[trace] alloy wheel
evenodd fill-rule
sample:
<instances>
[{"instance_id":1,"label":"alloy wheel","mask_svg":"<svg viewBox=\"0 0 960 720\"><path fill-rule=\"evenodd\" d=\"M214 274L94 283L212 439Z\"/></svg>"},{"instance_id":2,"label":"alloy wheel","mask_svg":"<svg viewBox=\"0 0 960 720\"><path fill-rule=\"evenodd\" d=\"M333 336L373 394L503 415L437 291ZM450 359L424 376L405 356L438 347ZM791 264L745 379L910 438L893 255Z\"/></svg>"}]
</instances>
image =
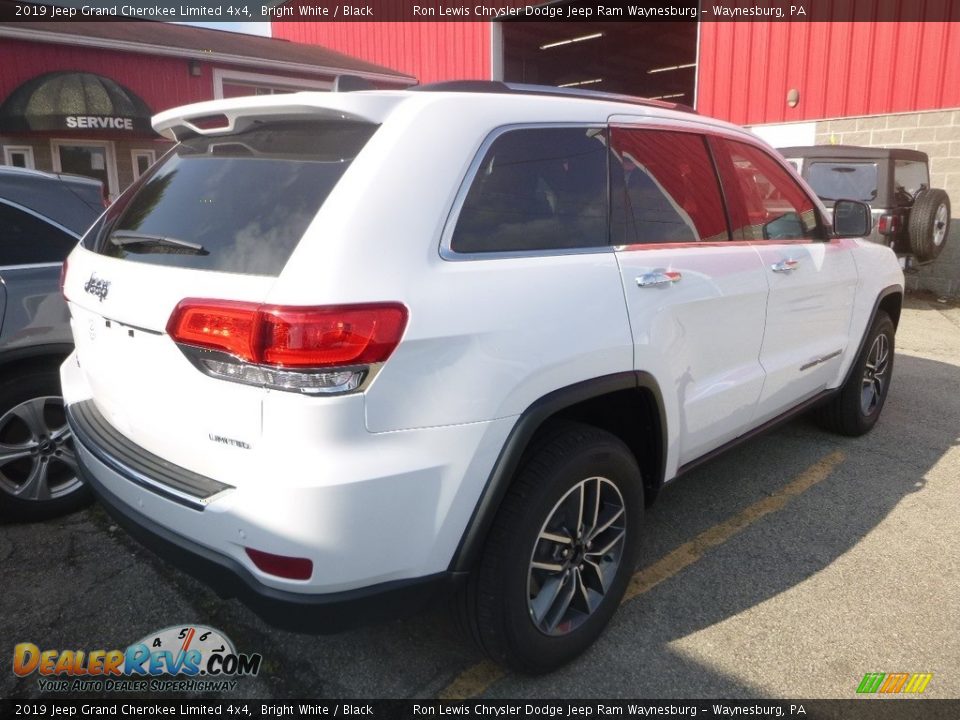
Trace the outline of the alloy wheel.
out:
<instances>
[{"instance_id":1,"label":"alloy wheel","mask_svg":"<svg viewBox=\"0 0 960 720\"><path fill-rule=\"evenodd\" d=\"M865 417L871 415L881 403L888 380L888 376L890 353L890 343L886 334L879 333L874 340L867 357L862 380L861 401L861 411Z\"/></svg>"},{"instance_id":2,"label":"alloy wheel","mask_svg":"<svg viewBox=\"0 0 960 720\"><path fill-rule=\"evenodd\" d=\"M943 244L946 234L946 230L949 218L946 204L940 204L937 209L935 216L933 228L933 235L932 239L935 246L939 246Z\"/></svg>"},{"instance_id":3,"label":"alloy wheel","mask_svg":"<svg viewBox=\"0 0 960 720\"><path fill-rule=\"evenodd\" d=\"M40 502L65 496L78 488L81 484L78 474L72 435L67 423L62 398L57 396L44 396L30 399L15 406L0 417L0 490L20 499Z\"/></svg>"},{"instance_id":4,"label":"alloy wheel","mask_svg":"<svg viewBox=\"0 0 960 720\"><path fill-rule=\"evenodd\" d=\"M622 559L626 534L625 502L618 488L608 478L590 477L580 482L568 491L550 512L535 541L528 571L528 607L531 619L540 632L552 636L566 635L582 625L598 608L615 578Z\"/></svg>"}]
</instances>

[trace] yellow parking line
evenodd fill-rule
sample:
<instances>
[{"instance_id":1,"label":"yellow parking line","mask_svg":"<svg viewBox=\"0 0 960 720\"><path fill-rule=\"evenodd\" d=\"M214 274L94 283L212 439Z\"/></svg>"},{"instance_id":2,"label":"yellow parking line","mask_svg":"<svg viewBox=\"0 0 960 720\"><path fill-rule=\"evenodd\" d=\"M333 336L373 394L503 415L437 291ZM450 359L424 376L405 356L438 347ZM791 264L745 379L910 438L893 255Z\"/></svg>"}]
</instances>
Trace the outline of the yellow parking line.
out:
<instances>
[{"instance_id":1,"label":"yellow parking line","mask_svg":"<svg viewBox=\"0 0 960 720\"><path fill-rule=\"evenodd\" d=\"M689 541L681 545L653 564L637 572L631 579L622 602L626 602L648 591L660 583L670 578L702 557L706 551L725 542L763 516L780 510L792 500L829 476L835 467L843 462L845 455L840 451L835 451L818 461L772 495L749 506L733 517L708 529Z\"/></svg>"},{"instance_id":2,"label":"yellow parking line","mask_svg":"<svg viewBox=\"0 0 960 720\"><path fill-rule=\"evenodd\" d=\"M472 666L460 674L445 688L436 697L441 700L462 700L474 697L482 693L505 674L504 670L492 662L486 660Z\"/></svg>"},{"instance_id":3,"label":"yellow parking line","mask_svg":"<svg viewBox=\"0 0 960 720\"><path fill-rule=\"evenodd\" d=\"M749 506L733 517L711 527L669 553L658 561L634 574L628 586L622 603L647 592L660 583L672 577L701 558L707 551L724 543L764 516L782 509L792 500L828 477L845 458L841 451L834 451L815 463L772 495ZM464 671L437 695L438 699L449 700L462 700L480 695L506 674L501 668L489 661L482 661Z\"/></svg>"}]
</instances>

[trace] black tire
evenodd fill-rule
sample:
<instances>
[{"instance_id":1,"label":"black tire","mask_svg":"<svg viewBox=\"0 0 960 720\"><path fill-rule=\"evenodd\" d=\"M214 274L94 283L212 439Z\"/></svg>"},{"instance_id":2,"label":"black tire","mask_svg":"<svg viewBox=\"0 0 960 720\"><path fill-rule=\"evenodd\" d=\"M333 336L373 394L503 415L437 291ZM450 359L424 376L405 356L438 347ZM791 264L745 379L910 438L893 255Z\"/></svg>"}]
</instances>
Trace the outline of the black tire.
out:
<instances>
[{"instance_id":1,"label":"black tire","mask_svg":"<svg viewBox=\"0 0 960 720\"><path fill-rule=\"evenodd\" d=\"M929 261L935 259L943 249L948 237L951 213L950 198L944 190L932 188L922 191L918 196L911 210L908 229L911 251L920 261Z\"/></svg>"},{"instance_id":2,"label":"black tire","mask_svg":"<svg viewBox=\"0 0 960 720\"><path fill-rule=\"evenodd\" d=\"M77 477L72 438L66 425L58 373L55 369L16 376L0 383L0 515L4 520L25 521L45 519L74 511L89 503L92 498L90 491Z\"/></svg>"},{"instance_id":3,"label":"black tire","mask_svg":"<svg viewBox=\"0 0 960 720\"><path fill-rule=\"evenodd\" d=\"M628 448L614 435L590 426L569 424L562 427L530 457L518 473L499 510L479 564L468 585L460 608L469 633L492 660L526 675L550 672L578 656L597 639L618 607L637 562L639 533L644 508L642 478L636 460ZM568 538L564 543L542 538L543 534ZM569 588L573 599L563 605ZM590 522L597 533L583 527ZM579 516L585 523L570 521ZM617 516L618 504L624 512ZM576 531L566 529L576 523Z\"/></svg>"},{"instance_id":4,"label":"black tire","mask_svg":"<svg viewBox=\"0 0 960 720\"><path fill-rule=\"evenodd\" d=\"M895 327L889 315L881 309L877 315L868 333L867 339L850 372L848 379L838 394L817 411L817 419L824 428L836 433L853 437L862 435L870 431L876 423L882 410L893 375L895 351ZM868 399L868 389L873 392Z\"/></svg>"}]
</instances>

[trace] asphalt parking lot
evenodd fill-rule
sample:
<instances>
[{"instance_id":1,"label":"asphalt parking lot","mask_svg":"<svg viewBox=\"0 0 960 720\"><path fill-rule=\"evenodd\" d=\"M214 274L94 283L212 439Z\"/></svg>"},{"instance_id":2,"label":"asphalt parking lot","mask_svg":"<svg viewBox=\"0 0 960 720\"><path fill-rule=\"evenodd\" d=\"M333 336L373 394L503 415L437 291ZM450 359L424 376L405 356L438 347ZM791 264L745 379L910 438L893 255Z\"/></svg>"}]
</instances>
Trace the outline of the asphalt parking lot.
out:
<instances>
[{"instance_id":1,"label":"asphalt parking lot","mask_svg":"<svg viewBox=\"0 0 960 720\"><path fill-rule=\"evenodd\" d=\"M258 698L603 697L852 698L865 672L933 672L925 697L960 698L960 306L914 295L905 308L899 330L894 382L880 423L869 436L853 440L830 436L804 418L736 449L670 485L648 515L643 564L632 582L626 602L601 640L574 664L548 677L534 679L505 674L482 659L442 611L336 635L316 636L275 631L237 601L225 601L140 548L97 507L46 524L0 526L0 697L38 697L36 677L16 678L10 667L12 647L27 641L44 648L122 648L151 632L171 625L200 623L222 629L241 651L262 653L265 665L257 677L243 680L228 696Z\"/></svg>"}]
</instances>

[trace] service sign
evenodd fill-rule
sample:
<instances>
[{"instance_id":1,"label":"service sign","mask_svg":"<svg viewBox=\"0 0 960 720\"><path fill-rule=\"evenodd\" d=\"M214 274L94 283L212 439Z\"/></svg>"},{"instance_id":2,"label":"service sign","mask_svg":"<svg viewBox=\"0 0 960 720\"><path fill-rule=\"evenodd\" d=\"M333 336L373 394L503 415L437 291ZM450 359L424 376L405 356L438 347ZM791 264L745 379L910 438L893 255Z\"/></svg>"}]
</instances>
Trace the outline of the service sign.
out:
<instances>
[{"instance_id":1,"label":"service sign","mask_svg":"<svg viewBox=\"0 0 960 720\"><path fill-rule=\"evenodd\" d=\"M85 128L96 129L108 129L134 131L134 119L127 117L114 117L92 116L80 115L82 116L66 116L65 121L66 127L70 129L81 129Z\"/></svg>"},{"instance_id":2,"label":"service sign","mask_svg":"<svg viewBox=\"0 0 960 720\"><path fill-rule=\"evenodd\" d=\"M72 134L124 134L153 135L150 117L142 116L69 114L52 114L36 115L29 114L16 118L6 118L2 124L6 132L53 131L68 131Z\"/></svg>"}]
</instances>

